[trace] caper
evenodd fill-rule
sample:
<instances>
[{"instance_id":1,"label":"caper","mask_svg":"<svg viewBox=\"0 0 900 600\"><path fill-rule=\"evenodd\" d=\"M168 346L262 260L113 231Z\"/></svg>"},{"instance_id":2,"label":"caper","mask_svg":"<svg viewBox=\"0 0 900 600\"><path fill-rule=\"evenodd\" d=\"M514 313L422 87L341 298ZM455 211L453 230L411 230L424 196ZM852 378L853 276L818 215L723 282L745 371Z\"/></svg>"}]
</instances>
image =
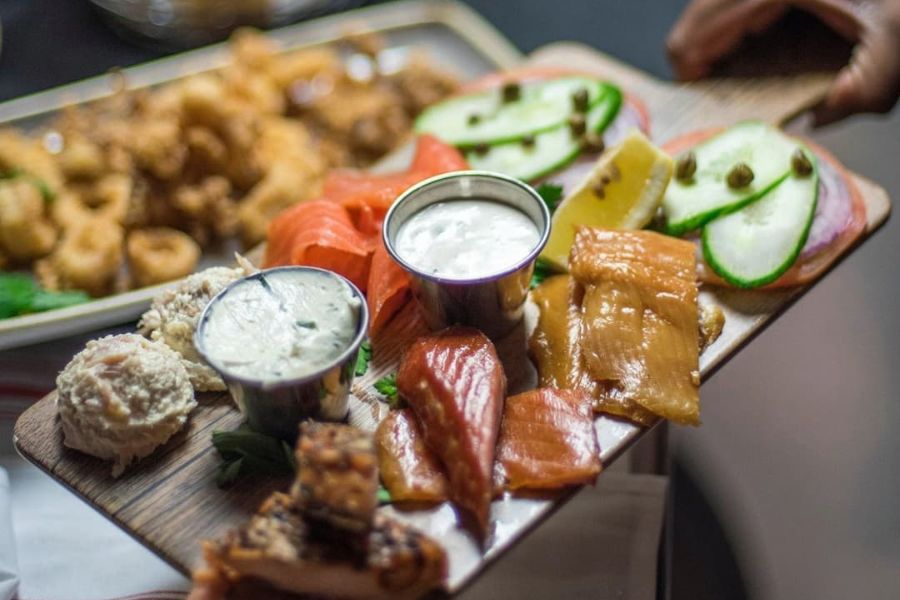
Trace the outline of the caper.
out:
<instances>
[{"instance_id":1,"label":"caper","mask_svg":"<svg viewBox=\"0 0 900 600\"><path fill-rule=\"evenodd\" d=\"M735 189L743 188L751 184L754 178L754 174L751 168L744 162L738 162L728 173L726 179L728 186Z\"/></svg>"},{"instance_id":2,"label":"caper","mask_svg":"<svg viewBox=\"0 0 900 600\"><path fill-rule=\"evenodd\" d=\"M521 93L521 88L519 84L514 82L508 82L502 86L502 99L505 104L519 100Z\"/></svg>"},{"instance_id":3,"label":"caper","mask_svg":"<svg viewBox=\"0 0 900 600\"><path fill-rule=\"evenodd\" d=\"M587 88L580 88L572 93L572 100L573 108L576 112L583 113L587 112L589 100L589 94Z\"/></svg>"},{"instance_id":4,"label":"caper","mask_svg":"<svg viewBox=\"0 0 900 600\"><path fill-rule=\"evenodd\" d=\"M489 144L482 142L483 143L476 144L473 149L475 153L482 156L487 154L490 148Z\"/></svg>"},{"instance_id":5,"label":"caper","mask_svg":"<svg viewBox=\"0 0 900 600\"><path fill-rule=\"evenodd\" d=\"M799 148L792 154L791 161L792 169L795 174L800 177L807 177L813 173L813 166L805 151L801 148Z\"/></svg>"},{"instance_id":6,"label":"caper","mask_svg":"<svg viewBox=\"0 0 900 600\"><path fill-rule=\"evenodd\" d=\"M478 124L482 119L481 115L480 115L476 113L473 113L468 116L467 122L469 126L473 126Z\"/></svg>"},{"instance_id":7,"label":"caper","mask_svg":"<svg viewBox=\"0 0 900 600\"><path fill-rule=\"evenodd\" d=\"M596 198L601 199L605 199L605 186L602 181L601 181L594 184L592 188L593 193Z\"/></svg>"},{"instance_id":8,"label":"caper","mask_svg":"<svg viewBox=\"0 0 900 600\"><path fill-rule=\"evenodd\" d=\"M535 136L532 134L526 134L521 141L522 145L526 148L532 148L535 146L536 140Z\"/></svg>"},{"instance_id":9,"label":"caper","mask_svg":"<svg viewBox=\"0 0 900 600\"><path fill-rule=\"evenodd\" d=\"M676 179L680 181L687 181L691 180L696 172L697 166L695 153L692 151L688 151L678 157L675 167L675 171Z\"/></svg>"},{"instance_id":10,"label":"caper","mask_svg":"<svg viewBox=\"0 0 900 600\"><path fill-rule=\"evenodd\" d=\"M587 153L599 153L604 150L605 146L602 136L594 132L590 132L585 134L581 140L581 150Z\"/></svg>"},{"instance_id":11,"label":"caper","mask_svg":"<svg viewBox=\"0 0 900 600\"><path fill-rule=\"evenodd\" d=\"M572 134L575 138L581 136L586 132L586 121L583 114L576 113L571 115L570 115L567 121Z\"/></svg>"}]
</instances>

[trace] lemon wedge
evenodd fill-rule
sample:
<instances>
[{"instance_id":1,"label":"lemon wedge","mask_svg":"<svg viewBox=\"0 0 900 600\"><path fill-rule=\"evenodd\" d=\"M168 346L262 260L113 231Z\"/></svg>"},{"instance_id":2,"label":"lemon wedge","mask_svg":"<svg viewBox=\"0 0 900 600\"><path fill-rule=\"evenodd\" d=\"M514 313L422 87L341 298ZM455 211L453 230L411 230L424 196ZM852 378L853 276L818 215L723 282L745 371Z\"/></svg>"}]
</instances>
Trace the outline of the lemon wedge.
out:
<instances>
[{"instance_id":1,"label":"lemon wedge","mask_svg":"<svg viewBox=\"0 0 900 600\"><path fill-rule=\"evenodd\" d=\"M640 229L649 223L657 211L673 172L673 161L667 154L655 146L641 132L633 131L619 144L606 150L601 156L591 172L572 193L568 194L556 210L552 220L552 231L541 257L558 269L565 270L577 225L624 229Z\"/></svg>"}]
</instances>

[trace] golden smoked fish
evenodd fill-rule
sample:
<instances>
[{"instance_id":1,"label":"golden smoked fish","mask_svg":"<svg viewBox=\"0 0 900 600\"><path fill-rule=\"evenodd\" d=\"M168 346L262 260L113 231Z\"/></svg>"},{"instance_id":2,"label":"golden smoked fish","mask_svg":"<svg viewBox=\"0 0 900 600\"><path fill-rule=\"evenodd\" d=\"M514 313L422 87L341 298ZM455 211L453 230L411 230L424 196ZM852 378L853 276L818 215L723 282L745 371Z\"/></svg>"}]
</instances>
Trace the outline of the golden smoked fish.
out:
<instances>
[{"instance_id":1,"label":"golden smoked fish","mask_svg":"<svg viewBox=\"0 0 900 600\"><path fill-rule=\"evenodd\" d=\"M610 405L632 402L662 417L684 424L699 424L699 336L695 249L693 243L647 231L608 230L578 227L568 266L572 275L583 287L581 346L586 367L593 378L602 384L601 394Z\"/></svg>"},{"instance_id":2,"label":"golden smoked fish","mask_svg":"<svg viewBox=\"0 0 900 600\"><path fill-rule=\"evenodd\" d=\"M436 455L427 448L420 426L412 410L408 409L393 410L381 421L375 433L375 441L379 464L380 477L394 502L414 501L419 502L442 502L448 498L448 481L441 464Z\"/></svg>"}]
</instances>

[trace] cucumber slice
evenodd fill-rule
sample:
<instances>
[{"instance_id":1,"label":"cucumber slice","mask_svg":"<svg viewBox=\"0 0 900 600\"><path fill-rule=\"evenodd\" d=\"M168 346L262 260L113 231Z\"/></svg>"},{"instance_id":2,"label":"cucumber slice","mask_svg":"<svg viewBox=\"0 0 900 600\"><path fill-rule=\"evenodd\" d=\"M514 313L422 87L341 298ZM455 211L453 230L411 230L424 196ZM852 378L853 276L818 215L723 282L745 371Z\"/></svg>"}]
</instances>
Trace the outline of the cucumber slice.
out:
<instances>
[{"instance_id":1,"label":"cucumber slice","mask_svg":"<svg viewBox=\"0 0 900 600\"><path fill-rule=\"evenodd\" d=\"M753 121L739 124L693 148L696 158L697 170L693 178L687 182L672 179L662 204L666 220L666 233L677 236L700 227L719 216L738 209L763 195L784 179L791 170L791 155L798 146L797 142L765 123ZM739 162L745 162L753 170L754 178L751 184L743 188L733 189L727 185L726 177L731 168Z\"/></svg>"},{"instance_id":2,"label":"cucumber slice","mask_svg":"<svg viewBox=\"0 0 900 600\"><path fill-rule=\"evenodd\" d=\"M578 76L561 78L521 85L520 100L504 103L499 88L450 99L426 109L416 120L415 128L418 133L431 133L448 143L458 146L472 146L483 143L494 144L520 139L524 136L554 128L564 123L573 111L572 96L576 90L588 89L588 107L593 106L608 93L608 85L595 79ZM477 122L469 122L473 114L478 116Z\"/></svg>"},{"instance_id":3,"label":"cucumber slice","mask_svg":"<svg viewBox=\"0 0 900 600\"><path fill-rule=\"evenodd\" d=\"M790 175L760 199L735 212L713 220L703 229L702 238L703 253L707 262L719 276L733 285L744 288L758 287L776 280L790 268L797 258L806 242L814 216L818 199L819 181L815 160L811 157L814 167L813 175L805 177ZM814 157L812 153L806 150L807 156Z\"/></svg>"},{"instance_id":4,"label":"cucumber slice","mask_svg":"<svg viewBox=\"0 0 900 600\"><path fill-rule=\"evenodd\" d=\"M474 151L466 153L466 159L472 169L500 172L527 181L534 181L565 166L576 159L580 152L580 139L572 134L569 125L565 124L536 135L533 145L527 146L517 141L491 146L484 155ZM609 91L589 111L586 117L587 130L599 133L603 132L618 112L622 101L621 91L609 85Z\"/></svg>"}]
</instances>

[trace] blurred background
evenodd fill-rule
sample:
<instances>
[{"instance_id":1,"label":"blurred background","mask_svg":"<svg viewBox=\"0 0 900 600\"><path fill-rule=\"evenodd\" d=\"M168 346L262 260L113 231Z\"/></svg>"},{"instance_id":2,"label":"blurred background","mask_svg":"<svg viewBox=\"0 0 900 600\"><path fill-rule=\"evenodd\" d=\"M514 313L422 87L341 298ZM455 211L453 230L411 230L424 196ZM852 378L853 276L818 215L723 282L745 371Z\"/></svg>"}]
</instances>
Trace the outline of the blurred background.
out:
<instances>
[{"instance_id":1,"label":"blurred background","mask_svg":"<svg viewBox=\"0 0 900 600\"><path fill-rule=\"evenodd\" d=\"M900 362L897 261L900 256L900 226L894 220L843 263L702 387L704 426L694 429L674 428L668 433L672 460L670 489L671 597L678 599L896 598L900 567L900 439L895 432L900 420ZM175 34L162 33L180 1L94 1L120 12L116 17L84 0L1 0L2 41L0 56L0 101L170 54L178 44L205 42L205 26ZM467 1L526 53L546 43L563 39L582 41L661 78L671 77L663 41L686 2L653 0L573 0ZM882 184L895 198L900 197L900 112L888 117L860 116L809 134L839 157L850 168ZM316 14L359 2L300 2L300 12ZM40 355L34 349L0 352L0 370L11 368L17 357ZM585 597L561 577L558 597ZM545 536L545 552L565 553L564 542ZM589 574L592 559L580 553L567 558ZM288 21L298 16L285 1L275 21ZM492 572L494 595L503 597L502 572ZM746 57L771 46L758 41L748 44ZM567 518L567 507L548 524L548 531ZM144 37L124 32L123 22L141 28ZM828 50L843 47L821 30ZM817 25L796 16L804 33ZM49 380L62 365L45 364ZM251 15L255 2L243 2L244 7ZM471 596L490 597L474 587ZM146 23L134 16L136 10L147 16ZM227 28L230 16L215 25Z\"/></svg>"}]
</instances>

